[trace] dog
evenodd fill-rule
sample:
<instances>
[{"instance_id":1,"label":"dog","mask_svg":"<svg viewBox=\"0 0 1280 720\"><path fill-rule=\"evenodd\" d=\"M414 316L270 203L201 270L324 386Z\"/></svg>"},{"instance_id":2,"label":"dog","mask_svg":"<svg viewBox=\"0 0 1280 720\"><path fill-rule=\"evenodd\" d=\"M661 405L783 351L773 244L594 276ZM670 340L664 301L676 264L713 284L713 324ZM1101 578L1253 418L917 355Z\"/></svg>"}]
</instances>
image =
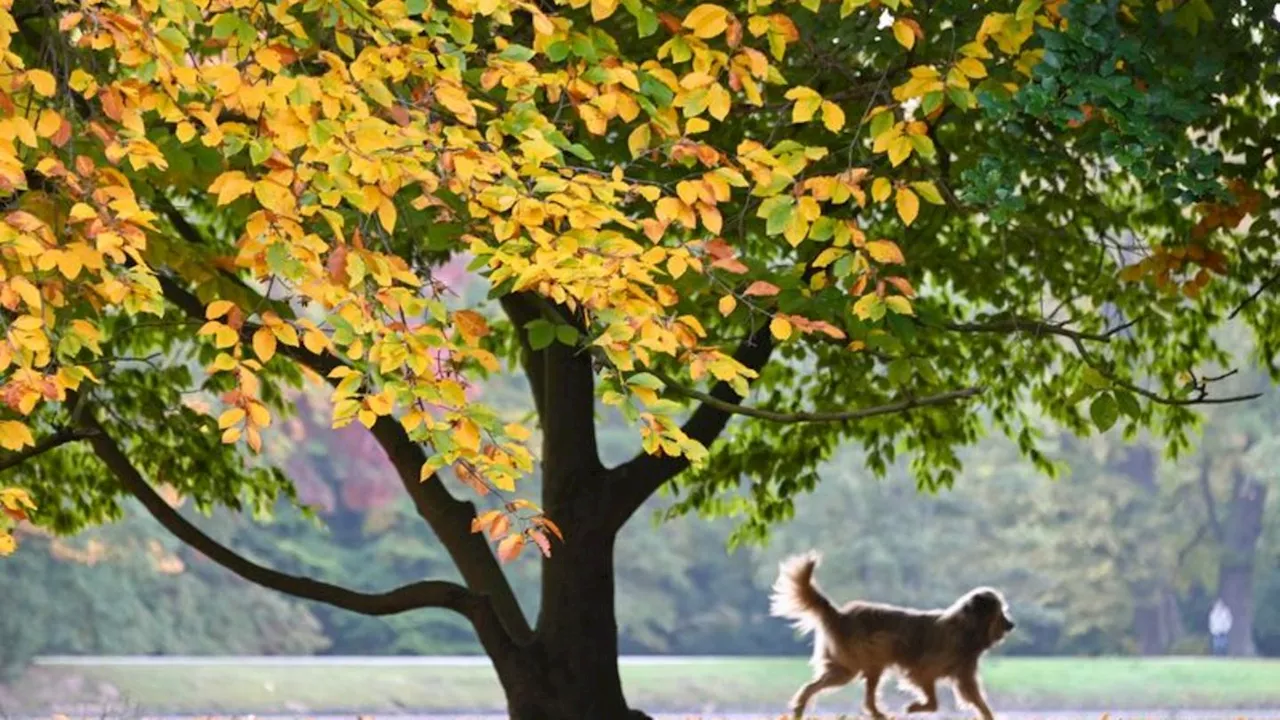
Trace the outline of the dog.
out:
<instances>
[{"instance_id":1,"label":"dog","mask_svg":"<svg viewBox=\"0 0 1280 720\"><path fill-rule=\"evenodd\" d=\"M856 601L837 609L813 582L813 573L821 558L815 550L783 560L771 596L771 616L789 619L802 634L814 633L813 659L814 677L793 696L789 705L795 719L801 719L809 702L816 693L846 685L860 676L865 679L864 710L876 720L885 719L877 704L877 689L884 673L892 669L919 692L919 698L905 709L908 714L937 711L936 683L942 679L952 680L959 698L974 708L986 720L994 720L977 676L980 656L1003 640L1015 627L1002 594L984 586L967 593L946 609L927 611Z\"/></svg>"}]
</instances>

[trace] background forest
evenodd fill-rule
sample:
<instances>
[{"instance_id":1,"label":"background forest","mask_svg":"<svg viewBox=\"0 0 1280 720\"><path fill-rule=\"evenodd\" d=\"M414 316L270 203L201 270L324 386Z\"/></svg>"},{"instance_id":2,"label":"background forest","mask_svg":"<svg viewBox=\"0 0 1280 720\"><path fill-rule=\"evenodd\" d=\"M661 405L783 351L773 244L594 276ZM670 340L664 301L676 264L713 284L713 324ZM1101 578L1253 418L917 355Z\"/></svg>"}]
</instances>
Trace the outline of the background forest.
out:
<instances>
[{"instance_id":1,"label":"background forest","mask_svg":"<svg viewBox=\"0 0 1280 720\"><path fill-rule=\"evenodd\" d=\"M725 551L735 522L687 516L649 523L672 505L672 498L654 498L647 516L629 525L619 546L619 613L623 653L804 654L787 625L767 617L766 593L781 554L815 546L825 551L820 580L833 595L924 605L944 604L972 585L986 582L1005 588L1021 624L1004 651L1019 654L1192 654L1208 652L1207 614L1216 596L1225 598L1235 617L1230 653L1280 655L1280 518L1276 510L1277 415L1271 395L1253 403L1210 411L1198 452L1170 465L1141 437L1125 440L1115 432L1085 440L1063 437L1054 444L1059 479L1049 480L1020 459L1005 439L987 439L970 450L960 481L935 495L918 492L904 465L877 482L853 448L844 449L820 472L824 480L763 545L747 544ZM460 654L478 651L468 627L452 613L426 611L379 619L289 599L244 582L170 539L150 518L133 512L126 521L62 540L27 533L28 550L8 559L0 600L0 663L10 674L39 654ZM455 572L435 539L421 529L382 452L361 426L329 430L325 392L299 397L299 415L275 429L280 437L267 445L297 484L302 502L315 510L312 519L283 504L266 526L222 510L201 523L235 550L288 572L341 578L353 586L372 589ZM495 377L482 390L487 402L510 410L527 397L523 378ZM628 457L639 442L617 417L600 436L606 461ZM527 609L536 612L536 563L509 564ZM1244 388L1260 378L1234 378Z\"/></svg>"}]
</instances>

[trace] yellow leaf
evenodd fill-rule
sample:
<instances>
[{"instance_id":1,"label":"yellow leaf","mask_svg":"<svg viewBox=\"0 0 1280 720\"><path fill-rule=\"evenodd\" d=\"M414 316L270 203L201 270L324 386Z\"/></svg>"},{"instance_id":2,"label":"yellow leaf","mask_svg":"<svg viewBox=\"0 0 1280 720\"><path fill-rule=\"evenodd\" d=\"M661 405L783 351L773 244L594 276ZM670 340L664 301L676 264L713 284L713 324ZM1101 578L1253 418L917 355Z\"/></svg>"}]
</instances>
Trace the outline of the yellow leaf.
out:
<instances>
[{"instance_id":1,"label":"yellow leaf","mask_svg":"<svg viewBox=\"0 0 1280 720\"><path fill-rule=\"evenodd\" d=\"M618 0L591 0L591 13L594 20L598 22L608 18L615 12L618 4Z\"/></svg>"},{"instance_id":2,"label":"yellow leaf","mask_svg":"<svg viewBox=\"0 0 1280 720\"><path fill-rule=\"evenodd\" d=\"M673 279L677 279L683 275L688 268L688 262L682 255L670 255L667 261L667 268L668 272Z\"/></svg>"},{"instance_id":3,"label":"yellow leaf","mask_svg":"<svg viewBox=\"0 0 1280 720\"><path fill-rule=\"evenodd\" d=\"M329 343L328 338L322 332L317 329L311 329L306 331L302 339L303 344L307 350L315 354L319 354L329 347Z\"/></svg>"},{"instance_id":4,"label":"yellow leaf","mask_svg":"<svg viewBox=\"0 0 1280 720\"><path fill-rule=\"evenodd\" d=\"M731 105L731 97L728 91L721 85L717 83L708 90L707 101L708 112L718 120L723 120L728 116Z\"/></svg>"},{"instance_id":5,"label":"yellow leaf","mask_svg":"<svg viewBox=\"0 0 1280 720\"><path fill-rule=\"evenodd\" d=\"M246 412L243 408L235 407L227 410L221 414L218 420L218 428L224 429L238 424L243 421L246 416Z\"/></svg>"},{"instance_id":6,"label":"yellow leaf","mask_svg":"<svg viewBox=\"0 0 1280 720\"><path fill-rule=\"evenodd\" d=\"M651 137L651 131L648 124L644 124L639 126L632 131L628 138L628 147L630 150L632 158L638 157L646 151L649 145Z\"/></svg>"},{"instance_id":7,"label":"yellow leaf","mask_svg":"<svg viewBox=\"0 0 1280 720\"><path fill-rule=\"evenodd\" d=\"M780 340L785 340L791 336L792 332L792 326L791 322L781 315L775 315L770 323L770 330L774 337Z\"/></svg>"},{"instance_id":8,"label":"yellow leaf","mask_svg":"<svg viewBox=\"0 0 1280 720\"><path fill-rule=\"evenodd\" d=\"M238 427L229 427L222 433L221 442L224 444L231 444L237 442L241 436L242 430Z\"/></svg>"},{"instance_id":9,"label":"yellow leaf","mask_svg":"<svg viewBox=\"0 0 1280 720\"><path fill-rule=\"evenodd\" d=\"M176 138L182 143L186 143L192 139L197 134L194 126L190 122L183 121L178 124L175 134Z\"/></svg>"},{"instance_id":10,"label":"yellow leaf","mask_svg":"<svg viewBox=\"0 0 1280 720\"><path fill-rule=\"evenodd\" d=\"M56 91L56 82L54 76L45 70L33 69L26 72L27 79L38 94L45 97L52 97Z\"/></svg>"},{"instance_id":11,"label":"yellow leaf","mask_svg":"<svg viewBox=\"0 0 1280 720\"><path fill-rule=\"evenodd\" d=\"M910 226L914 221L918 215L920 202L918 196L908 188L902 187L897 190L896 197L896 205L898 213L906 225Z\"/></svg>"},{"instance_id":12,"label":"yellow leaf","mask_svg":"<svg viewBox=\"0 0 1280 720\"><path fill-rule=\"evenodd\" d=\"M736 298L731 295L725 295L718 302L718 308L721 314L724 316L731 314L736 307L737 303Z\"/></svg>"},{"instance_id":13,"label":"yellow leaf","mask_svg":"<svg viewBox=\"0 0 1280 720\"><path fill-rule=\"evenodd\" d=\"M889 197L892 191L892 183L888 178L882 177L878 177L873 181L872 188L872 197L878 202L882 202Z\"/></svg>"},{"instance_id":14,"label":"yellow leaf","mask_svg":"<svg viewBox=\"0 0 1280 720\"><path fill-rule=\"evenodd\" d=\"M274 356L277 345L277 341L275 335L268 329L264 327L257 330L252 338L252 342L255 353L262 362L267 362Z\"/></svg>"},{"instance_id":15,"label":"yellow leaf","mask_svg":"<svg viewBox=\"0 0 1280 720\"><path fill-rule=\"evenodd\" d=\"M970 57L966 57L956 63L956 67L965 75L970 78L979 79L987 76L987 71L984 64L977 59Z\"/></svg>"},{"instance_id":16,"label":"yellow leaf","mask_svg":"<svg viewBox=\"0 0 1280 720\"><path fill-rule=\"evenodd\" d=\"M224 300L217 300L210 303L206 309L206 319L213 320L219 318L227 314L234 307L234 303Z\"/></svg>"},{"instance_id":17,"label":"yellow leaf","mask_svg":"<svg viewBox=\"0 0 1280 720\"><path fill-rule=\"evenodd\" d=\"M792 123L801 123L810 121L822 105L821 95L812 89L804 86L797 86L785 92L784 98L794 101L792 116Z\"/></svg>"},{"instance_id":18,"label":"yellow leaf","mask_svg":"<svg viewBox=\"0 0 1280 720\"><path fill-rule=\"evenodd\" d=\"M270 425L271 421L271 415L265 405L255 402L251 402L248 407L248 413L251 423L260 427L266 427Z\"/></svg>"},{"instance_id":19,"label":"yellow leaf","mask_svg":"<svg viewBox=\"0 0 1280 720\"><path fill-rule=\"evenodd\" d=\"M894 263L901 264L905 263L905 259L900 249L894 242L884 239L872 241L866 243L865 249L870 256L879 263Z\"/></svg>"},{"instance_id":20,"label":"yellow leaf","mask_svg":"<svg viewBox=\"0 0 1280 720\"><path fill-rule=\"evenodd\" d=\"M397 212L394 204L391 199L384 197L377 209L377 213L380 223L386 232L390 233L393 232L396 224Z\"/></svg>"},{"instance_id":21,"label":"yellow leaf","mask_svg":"<svg viewBox=\"0 0 1280 720\"><path fill-rule=\"evenodd\" d=\"M884 303L889 309L897 314L906 315L914 315L914 310L909 300L902 296L895 295L884 298Z\"/></svg>"},{"instance_id":22,"label":"yellow leaf","mask_svg":"<svg viewBox=\"0 0 1280 720\"><path fill-rule=\"evenodd\" d=\"M15 421L0 421L0 447L13 451L19 450L25 446L31 446L35 444L34 439L29 429L22 423Z\"/></svg>"},{"instance_id":23,"label":"yellow leaf","mask_svg":"<svg viewBox=\"0 0 1280 720\"><path fill-rule=\"evenodd\" d=\"M528 439L531 435L530 431L524 425L517 423L511 423L504 426L504 432L510 437L517 441L522 442Z\"/></svg>"},{"instance_id":24,"label":"yellow leaf","mask_svg":"<svg viewBox=\"0 0 1280 720\"><path fill-rule=\"evenodd\" d=\"M36 128L36 132L40 137L49 138L55 135L62 126L63 119L57 112L51 109L45 109L41 113L37 121Z\"/></svg>"},{"instance_id":25,"label":"yellow leaf","mask_svg":"<svg viewBox=\"0 0 1280 720\"><path fill-rule=\"evenodd\" d=\"M686 123L685 130L685 135L692 135L704 132L710 129L710 123L703 118L699 117L689 119Z\"/></svg>"},{"instance_id":26,"label":"yellow leaf","mask_svg":"<svg viewBox=\"0 0 1280 720\"><path fill-rule=\"evenodd\" d=\"M838 132L844 127L846 120L845 114L842 108L834 103L829 101L822 102L822 122L827 129L832 132Z\"/></svg>"},{"instance_id":27,"label":"yellow leaf","mask_svg":"<svg viewBox=\"0 0 1280 720\"><path fill-rule=\"evenodd\" d=\"M691 29L696 37L706 39L716 37L725 31L728 26L729 12L724 8L711 4L702 4L695 8L687 15L682 23L683 27Z\"/></svg>"},{"instance_id":28,"label":"yellow leaf","mask_svg":"<svg viewBox=\"0 0 1280 720\"><path fill-rule=\"evenodd\" d=\"M896 167L908 158L912 151L912 144L909 138L903 135L899 135L889 144L888 153L891 164Z\"/></svg>"},{"instance_id":29,"label":"yellow leaf","mask_svg":"<svg viewBox=\"0 0 1280 720\"><path fill-rule=\"evenodd\" d=\"M909 50L913 48L915 43L916 38L912 29L907 23L902 20L896 20L893 24L892 31L897 42Z\"/></svg>"},{"instance_id":30,"label":"yellow leaf","mask_svg":"<svg viewBox=\"0 0 1280 720\"><path fill-rule=\"evenodd\" d=\"M853 311L857 317L863 320L876 318L876 310L880 309L879 315L883 315L882 302L879 296L873 293L869 293L858 300L853 307Z\"/></svg>"},{"instance_id":31,"label":"yellow leaf","mask_svg":"<svg viewBox=\"0 0 1280 720\"><path fill-rule=\"evenodd\" d=\"M240 197L253 191L254 183L246 177L244 173L239 171L229 171L220 175L209 187L209 191L218 194L217 204L220 206L228 204Z\"/></svg>"},{"instance_id":32,"label":"yellow leaf","mask_svg":"<svg viewBox=\"0 0 1280 720\"><path fill-rule=\"evenodd\" d=\"M457 423L454 429L453 436L454 442L464 449L474 452L479 450L480 446L480 431L478 426L474 422L467 418L462 418Z\"/></svg>"}]
</instances>

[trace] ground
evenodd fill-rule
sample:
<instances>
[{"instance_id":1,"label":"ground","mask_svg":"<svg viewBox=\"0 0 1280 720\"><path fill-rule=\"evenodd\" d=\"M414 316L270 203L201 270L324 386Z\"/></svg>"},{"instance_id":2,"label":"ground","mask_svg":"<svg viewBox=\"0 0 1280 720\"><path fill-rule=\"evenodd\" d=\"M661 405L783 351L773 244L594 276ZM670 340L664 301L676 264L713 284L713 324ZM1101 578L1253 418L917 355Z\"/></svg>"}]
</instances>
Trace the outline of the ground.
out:
<instances>
[{"instance_id":1,"label":"ground","mask_svg":"<svg viewBox=\"0 0 1280 720\"><path fill-rule=\"evenodd\" d=\"M0 716L104 706L146 714L266 714L411 713L426 715L500 712L504 706L493 673L480 658L252 658L188 659L144 658L140 659L47 659L5 690L0 687ZM982 674L994 707L1003 713L1036 713L1069 710L1077 717L1127 709L1146 717L1172 708L1226 711L1280 718L1280 712L1257 712L1280 707L1280 661L1197 658L995 658L987 660ZM651 712L700 713L711 719L726 713L757 713L748 717L776 716L809 673L804 658L638 658L623 660L624 686L632 703ZM855 686L819 697L819 710L828 713L850 712L860 706L861 686ZM883 693L885 709L900 709L907 699L891 683ZM943 692L944 710L950 705L950 693Z\"/></svg>"}]
</instances>

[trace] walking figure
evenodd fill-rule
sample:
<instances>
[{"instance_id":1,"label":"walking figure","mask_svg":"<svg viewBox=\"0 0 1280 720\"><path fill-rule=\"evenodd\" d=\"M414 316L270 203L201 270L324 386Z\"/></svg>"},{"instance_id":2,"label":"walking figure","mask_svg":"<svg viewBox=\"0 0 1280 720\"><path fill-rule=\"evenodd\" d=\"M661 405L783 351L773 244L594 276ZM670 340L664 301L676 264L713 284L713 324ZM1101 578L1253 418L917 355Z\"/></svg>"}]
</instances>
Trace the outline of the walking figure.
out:
<instances>
[{"instance_id":1,"label":"walking figure","mask_svg":"<svg viewBox=\"0 0 1280 720\"><path fill-rule=\"evenodd\" d=\"M1227 654L1228 644L1228 637L1232 624L1232 615L1230 610L1220 598L1215 603L1209 615L1209 629L1212 639L1212 651L1214 655L1222 656Z\"/></svg>"}]
</instances>

